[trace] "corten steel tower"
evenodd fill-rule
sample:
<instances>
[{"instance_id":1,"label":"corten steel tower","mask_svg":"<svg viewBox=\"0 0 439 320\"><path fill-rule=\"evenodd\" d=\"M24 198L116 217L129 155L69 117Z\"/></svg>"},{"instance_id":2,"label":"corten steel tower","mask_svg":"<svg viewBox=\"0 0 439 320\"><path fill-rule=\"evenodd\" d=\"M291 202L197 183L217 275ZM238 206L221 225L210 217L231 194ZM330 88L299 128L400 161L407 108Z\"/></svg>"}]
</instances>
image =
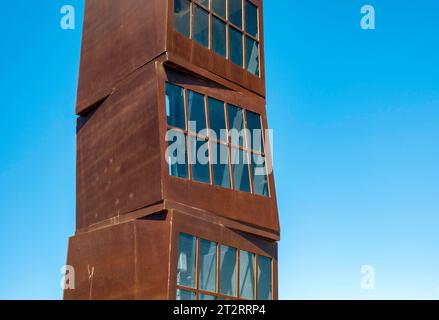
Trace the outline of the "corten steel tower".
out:
<instances>
[{"instance_id":1,"label":"corten steel tower","mask_svg":"<svg viewBox=\"0 0 439 320\"><path fill-rule=\"evenodd\" d=\"M64 299L277 299L277 243L280 233L274 180L272 171L269 141L257 129L267 129L265 89L264 46L262 0L87 0L86 4L77 103L77 193L76 234L69 241L67 263L75 268L75 289L64 291ZM189 160L207 144L204 154L210 155L207 164ZM239 139L235 141L219 130L246 129ZM213 161L215 153L225 155L225 161ZM173 162L182 150L184 162ZM171 152L167 150L174 141L179 148ZM204 133L198 129L209 129L219 135ZM196 121L196 130L189 125L189 121Z\"/></svg>"}]
</instances>

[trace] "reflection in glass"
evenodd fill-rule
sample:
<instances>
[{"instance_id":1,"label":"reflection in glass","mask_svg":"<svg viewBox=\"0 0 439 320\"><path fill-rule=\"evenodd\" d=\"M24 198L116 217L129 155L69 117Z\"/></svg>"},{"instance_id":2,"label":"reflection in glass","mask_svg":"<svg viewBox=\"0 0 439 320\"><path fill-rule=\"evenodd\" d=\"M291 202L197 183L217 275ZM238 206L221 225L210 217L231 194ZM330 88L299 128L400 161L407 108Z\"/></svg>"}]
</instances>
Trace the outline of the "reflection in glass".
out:
<instances>
[{"instance_id":1,"label":"reflection in glass","mask_svg":"<svg viewBox=\"0 0 439 320\"><path fill-rule=\"evenodd\" d=\"M245 26L246 32L253 36L253 37L258 38L258 8L250 2L246 0L245 5Z\"/></svg>"},{"instance_id":2,"label":"reflection in glass","mask_svg":"<svg viewBox=\"0 0 439 320\"><path fill-rule=\"evenodd\" d=\"M242 0L229 0L228 9L229 7L229 21L239 28L242 28Z\"/></svg>"},{"instance_id":3,"label":"reflection in glass","mask_svg":"<svg viewBox=\"0 0 439 320\"><path fill-rule=\"evenodd\" d=\"M210 178L208 142L206 140L192 136L190 136L190 156L192 168L192 180L204 183L210 184Z\"/></svg>"},{"instance_id":4,"label":"reflection in glass","mask_svg":"<svg viewBox=\"0 0 439 320\"><path fill-rule=\"evenodd\" d=\"M257 154L252 154L252 170L253 188L253 192L258 195L266 196L267 197L269 196L267 172L266 168L265 157Z\"/></svg>"},{"instance_id":5,"label":"reflection in glass","mask_svg":"<svg viewBox=\"0 0 439 320\"><path fill-rule=\"evenodd\" d=\"M187 149L187 142L185 134L179 131L175 130L169 130L167 133L166 138L168 142L168 155L169 175L185 179L189 178L188 177Z\"/></svg>"},{"instance_id":6,"label":"reflection in glass","mask_svg":"<svg viewBox=\"0 0 439 320\"><path fill-rule=\"evenodd\" d=\"M248 167L248 162L247 153L242 150L236 148L232 148L232 154L231 152L232 162L232 167L234 182L234 188L241 191L246 192L251 192L250 185Z\"/></svg>"},{"instance_id":7,"label":"reflection in glass","mask_svg":"<svg viewBox=\"0 0 439 320\"><path fill-rule=\"evenodd\" d=\"M208 101L209 115L209 119L210 129L213 130L216 136L212 137L216 140L220 139L221 140L227 142L226 124L225 117L224 106L224 102L211 98L210 97Z\"/></svg>"},{"instance_id":8,"label":"reflection in glass","mask_svg":"<svg viewBox=\"0 0 439 320\"><path fill-rule=\"evenodd\" d=\"M184 99L184 88L168 83L166 83L166 107L167 121L168 125L180 128L185 130L185 122Z\"/></svg>"},{"instance_id":9,"label":"reflection in glass","mask_svg":"<svg viewBox=\"0 0 439 320\"><path fill-rule=\"evenodd\" d=\"M229 135L230 133L231 140L230 142L234 145L245 146L245 142L244 119L244 113L243 109L237 107L232 105L228 105Z\"/></svg>"},{"instance_id":10,"label":"reflection in glass","mask_svg":"<svg viewBox=\"0 0 439 320\"><path fill-rule=\"evenodd\" d=\"M188 109L189 131L196 133L200 133L200 131L206 129L206 123L205 106L204 95L195 92L188 89ZM206 134L206 132L203 133Z\"/></svg>"},{"instance_id":11,"label":"reflection in glass","mask_svg":"<svg viewBox=\"0 0 439 320\"><path fill-rule=\"evenodd\" d=\"M249 37L246 37L246 67L249 72L257 76L259 76L259 52L258 43Z\"/></svg>"},{"instance_id":12,"label":"reflection in glass","mask_svg":"<svg viewBox=\"0 0 439 320\"><path fill-rule=\"evenodd\" d=\"M215 143L211 143L211 154L213 171L214 185L225 188L231 188L231 183L229 165L229 155L228 146L223 144Z\"/></svg>"},{"instance_id":13,"label":"reflection in glass","mask_svg":"<svg viewBox=\"0 0 439 320\"><path fill-rule=\"evenodd\" d=\"M258 256L257 262L258 266L258 295L257 300L272 300L272 261L270 258L262 256Z\"/></svg>"},{"instance_id":14,"label":"reflection in glass","mask_svg":"<svg viewBox=\"0 0 439 320\"><path fill-rule=\"evenodd\" d=\"M180 234L179 238L178 251L178 260L177 281L177 285L180 285L188 287L195 288L195 279L196 257L196 238L192 236L185 234Z\"/></svg>"},{"instance_id":15,"label":"reflection in glass","mask_svg":"<svg viewBox=\"0 0 439 320\"><path fill-rule=\"evenodd\" d=\"M230 59L231 61L241 67L243 66L243 38L242 33L231 27L229 27L229 41Z\"/></svg>"},{"instance_id":16,"label":"reflection in glass","mask_svg":"<svg viewBox=\"0 0 439 320\"><path fill-rule=\"evenodd\" d=\"M224 18L226 18L226 0L212 0L212 11Z\"/></svg>"},{"instance_id":17,"label":"reflection in glass","mask_svg":"<svg viewBox=\"0 0 439 320\"><path fill-rule=\"evenodd\" d=\"M177 290L176 295L176 300L195 300L195 294L193 292L189 291L181 290Z\"/></svg>"},{"instance_id":18,"label":"reflection in glass","mask_svg":"<svg viewBox=\"0 0 439 320\"><path fill-rule=\"evenodd\" d=\"M196 41L207 48L209 47L209 16L208 12L202 9L198 6L194 6L194 11L193 30L193 34L195 41Z\"/></svg>"},{"instance_id":19,"label":"reflection in glass","mask_svg":"<svg viewBox=\"0 0 439 320\"><path fill-rule=\"evenodd\" d=\"M254 267L254 262L255 258L254 254L240 250L240 266L239 270L240 274L240 297L247 299L254 300L254 286L255 282Z\"/></svg>"},{"instance_id":20,"label":"reflection in glass","mask_svg":"<svg viewBox=\"0 0 439 320\"><path fill-rule=\"evenodd\" d=\"M259 152L263 152L264 150L263 145L263 141L262 139L263 135L260 115L253 112L247 111L246 113L247 127L248 131L249 129L249 133L250 145L251 149Z\"/></svg>"},{"instance_id":21,"label":"reflection in glass","mask_svg":"<svg viewBox=\"0 0 439 320\"><path fill-rule=\"evenodd\" d=\"M200 245L199 262L199 286L201 290L212 292L216 292L216 284L217 250L217 244L203 239L201 239L199 245Z\"/></svg>"},{"instance_id":22,"label":"reflection in glass","mask_svg":"<svg viewBox=\"0 0 439 320\"><path fill-rule=\"evenodd\" d=\"M188 37L190 36L190 1L186 0L174 0L174 29L185 36Z\"/></svg>"},{"instance_id":23,"label":"reflection in glass","mask_svg":"<svg viewBox=\"0 0 439 320\"><path fill-rule=\"evenodd\" d=\"M226 24L221 20L215 17L212 17L212 50L216 53L224 57L226 57Z\"/></svg>"},{"instance_id":24,"label":"reflection in glass","mask_svg":"<svg viewBox=\"0 0 439 320\"><path fill-rule=\"evenodd\" d=\"M221 252L220 265L220 293L226 295L233 296L237 296L236 283L236 255L237 249L233 248L223 245L221 245L220 252Z\"/></svg>"}]
</instances>

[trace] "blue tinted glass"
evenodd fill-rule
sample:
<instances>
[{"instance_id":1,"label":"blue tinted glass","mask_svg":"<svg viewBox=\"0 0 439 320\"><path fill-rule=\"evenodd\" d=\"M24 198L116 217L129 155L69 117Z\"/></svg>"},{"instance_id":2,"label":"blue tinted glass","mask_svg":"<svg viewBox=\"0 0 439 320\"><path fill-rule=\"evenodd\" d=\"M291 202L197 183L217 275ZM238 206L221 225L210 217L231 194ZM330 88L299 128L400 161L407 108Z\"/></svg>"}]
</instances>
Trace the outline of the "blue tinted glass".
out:
<instances>
[{"instance_id":1,"label":"blue tinted glass","mask_svg":"<svg viewBox=\"0 0 439 320\"><path fill-rule=\"evenodd\" d=\"M196 0L194 1L206 7L207 8L209 8L209 0Z\"/></svg>"},{"instance_id":2,"label":"blue tinted glass","mask_svg":"<svg viewBox=\"0 0 439 320\"><path fill-rule=\"evenodd\" d=\"M242 0L229 0L229 21L235 25L240 28L242 28Z\"/></svg>"},{"instance_id":3,"label":"blue tinted glass","mask_svg":"<svg viewBox=\"0 0 439 320\"><path fill-rule=\"evenodd\" d=\"M258 256L257 260L258 268L258 293L257 300L272 300L272 260L269 258L261 256Z\"/></svg>"},{"instance_id":4,"label":"blue tinted glass","mask_svg":"<svg viewBox=\"0 0 439 320\"><path fill-rule=\"evenodd\" d=\"M269 197L268 184L268 180L265 159L265 157L256 154L252 154L252 170L253 188L253 192L258 195Z\"/></svg>"},{"instance_id":5,"label":"blue tinted glass","mask_svg":"<svg viewBox=\"0 0 439 320\"><path fill-rule=\"evenodd\" d=\"M248 154L242 150L236 148L232 148L232 166L234 181L234 188L241 191L246 192L251 192L250 185L248 167L248 157L247 159Z\"/></svg>"},{"instance_id":6,"label":"blue tinted glass","mask_svg":"<svg viewBox=\"0 0 439 320\"><path fill-rule=\"evenodd\" d=\"M236 278L237 274L236 271L237 259L236 255L237 251L235 248L227 247L229 246L222 245L220 249L221 254L220 261L220 293L231 296L237 296L236 283Z\"/></svg>"},{"instance_id":7,"label":"blue tinted glass","mask_svg":"<svg viewBox=\"0 0 439 320\"><path fill-rule=\"evenodd\" d=\"M216 300L216 297L214 296L202 294L199 294L199 300Z\"/></svg>"},{"instance_id":8,"label":"blue tinted glass","mask_svg":"<svg viewBox=\"0 0 439 320\"><path fill-rule=\"evenodd\" d=\"M190 144L191 148L190 151L190 155L192 167L192 180L199 182L206 183L210 183L209 155L208 148L208 143L206 140L194 137L190 137Z\"/></svg>"},{"instance_id":9,"label":"blue tinted glass","mask_svg":"<svg viewBox=\"0 0 439 320\"><path fill-rule=\"evenodd\" d=\"M211 292L216 292L216 280L217 258L217 245L216 243L201 239L199 245L199 289Z\"/></svg>"},{"instance_id":10,"label":"blue tinted glass","mask_svg":"<svg viewBox=\"0 0 439 320\"><path fill-rule=\"evenodd\" d=\"M231 186L229 164L229 155L228 146L226 145L216 143L211 144L212 155L211 153L213 173L214 183L217 186L225 188L230 188Z\"/></svg>"},{"instance_id":11,"label":"blue tinted glass","mask_svg":"<svg viewBox=\"0 0 439 320\"><path fill-rule=\"evenodd\" d=\"M224 106L224 102L211 98L209 98L208 102L209 114L209 118L210 128L215 134L214 141L219 139L226 142L227 140L226 124L225 117Z\"/></svg>"},{"instance_id":12,"label":"blue tinted glass","mask_svg":"<svg viewBox=\"0 0 439 320\"><path fill-rule=\"evenodd\" d=\"M195 294L193 292L189 291L181 290L177 290L176 295L176 300L195 300Z\"/></svg>"},{"instance_id":13,"label":"blue tinted glass","mask_svg":"<svg viewBox=\"0 0 439 320\"><path fill-rule=\"evenodd\" d=\"M167 159L169 166L169 175L181 178L188 179L188 172L187 149L187 142L185 134L181 132L174 130L170 130L167 132L166 139L168 142L168 159Z\"/></svg>"},{"instance_id":14,"label":"blue tinted glass","mask_svg":"<svg viewBox=\"0 0 439 320\"><path fill-rule=\"evenodd\" d=\"M245 146L245 141L244 120L244 113L242 109L232 105L228 105L228 113L230 142L234 145Z\"/></svg>"},{"instance_id":15,"label":"blue tinted glass","mask_svg":"<svg viewBox=\"0 0 439 320\"><path fill-rule=\"evenodd\" d=\"M206 47L209 47L209 16L208 12L195 5L194 9L193 33L195 41Z\"/></svg>"},{"instance_id":16,"label":"blue tinted glass","mask_svg":"<svg viewBox=\"0 0 439 320\"><path fill-rule=\"evenodd\" d=\"M259 76L259 48L258 43L249 37L246 37L246 69L251 73L257 76Z\"/></svg>"},{"instance_id":17,"label":"blue tinted glass","mask_svg":"<svg viewBox=\"0 0 439 320\"><path fill-rule=\"evenodd\" d=\"M216 17L212 17L212 50L216 53L224 57L226 57L226 24L222 21Z\"/></svg>"},{"instance_id":18,"label":"blue tinted glass","mask_svg":"<svg viewBox=\"0 0 439 320\"><path fill-rule=\"evenodd\" d=\"M240 269L239 267L240 273L240 297L247 299L254 300L254 287L255 283L254 264L255 257L254 254L244 251L240 251Z\"/></svg>"},{"instance_id":19,"label":"blue tinted glass","mask_svg":"<svg viewBox=\"0 0 439 320\"><path fill-rule=\"evenodd\" d=\"M226 18L226 0L212 0L212 11L224 18Z\"/></svg>"},{"instance_id":20,"label":"blue tinted glass","mask_svg":"<svg viewBox=\"0 0 439 320\"><path fill-rule=\"evenodd\" d=\"M251 149L252 149L259 152L263 152L264 148L263 147L263 138L262 140L263 135L261 123L261 119L260 115L249 111L246 112L247 122L247 128L249 131L249 135L250 145Z\"/></svg>"},{"instance_id":21,"label":"blue tinted glass","mask_svg":"<svg viewBox=\"0 0 439 320\"><path fill-rule=\"evenodd\" d=\"M232 62L242 67L243 65L243 46L242 33L231 27L229 27L229 41L230 59Z\"/></svg>"},{"instance_id":22,"label":"blue tinted glass","mask_svg":"<svg viewBox=\"0 0 439 320\"><path fill-rule=\"evenodd\" d=\"M246 1L245 4L245 28L247 33L248 33L256 38L258 37L258 8L254 5L248 1Z\"/></svg>"},{"instance_id":23,"label":"blue tinted glass","mask_svg":"<svg viewBox=\"0 0 439 320\"><path fill-rule=\"evenodd\" d=\"M196 133L200 133L200 131L206 129L206 125L205 104L204 95L199 94L193 91L188 90L188 109L189 131Z\"/></svg>"},{"instance_id":24,"label":"blue tinted glass","mask_svg":"<svg viewBox=\"0 0 439 320\"><path fill-rule=\"evenodd\" d=\"M174 30L188 37L190 36L190 1L186 0L174 0Z\"/></svg>"},{"instance_id":25,"label":"blue tinted glass","mask_svg":"<svg viewBox=\"0 0 439 320\"><path fill-rule=\"evenodd\" d=\"M185 234L180 234L179 238L178 249L178 260L177 281L177 285L180 285L192 288L195 288L195 281L196 259L196 238L192 236Z\"/></svg>"},{"instance_id":26,"label":"blue tinted glass","mask_svg":"<svg viewBox=\"0 0 439 320\"><path fill-rule=\"evenodd\" d=\"M185 122L184 99L184 89L178 86L168 83L166 83L166 105L167 121L168 125L180 128L185 130Z\"/></svg>"}]
</instances>

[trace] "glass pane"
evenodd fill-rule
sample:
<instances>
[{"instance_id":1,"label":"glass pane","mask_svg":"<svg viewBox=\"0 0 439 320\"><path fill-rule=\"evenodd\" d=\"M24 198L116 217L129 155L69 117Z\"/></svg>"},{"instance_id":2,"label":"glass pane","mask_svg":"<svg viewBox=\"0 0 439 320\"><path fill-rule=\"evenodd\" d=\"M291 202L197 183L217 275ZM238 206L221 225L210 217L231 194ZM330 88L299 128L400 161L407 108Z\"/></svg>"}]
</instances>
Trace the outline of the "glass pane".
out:
<instances>
[{"instance_id":1,"label":"glass pane","mask_svg":"<svg viewBox=\"0 0 439 320\"><path fill-rule=\"evenodd\" d=\"M249 37L246 37L246 67L249 72L257 76L259 76L259 52L258 43Z\"/></svg>"},{"instance_id":2,"label":"glass pane","mask_svg":"<svg viewBox=\"0 0 439 320\"><path fill-rule=\"evenodd\" d=\"M209 114L209 118L210 128L215 134L214 139L217 140L219 139L227 143L227 138L226 125L224 107L224 102L211 98L209 98L208 102Z\"/></svg>"},{"instance_id":3,"label":"glass pane","mask_svg":"<svg viewBox=\"0 0 439 320\"><path fill-rule=\"evenodd\" d=\"M244 119L244 113L242 109L232 105L228 105L228 122L229 128L230 142L234 145L245 146L245 142Z\"/></svg>"},{"instance_id":4,"label":"glass pane","mask_svg":"<svg viewBox=\"0 0 439 320\"><path fill-rule=\"evenodd\" d=\"M247 299L254 300L254 287L255 283L254 266L254 262L255 258L254 254L244 251L240 251L240 297Z\"/></svg>"},{"instance_id":5,"label":"glass pane","mask_svg":"<svg viewBox=\"0 0 439 320\"><path fill-rule=\"evenodd\" d=\"M197 133L201 131L206 129L206 125L205 104L204 95L199 94L193 91L188 90L188 119L189 123L188 126L190 132ZM206 135L206 132L202 132L200 133Z\"/></svg>"},{"instance_id":6,"label":"glass pane","mask_svg":"<svg viewBox=\"0 0 439 320\"><path fill-rule=\"evenodd\" d=\"M220 252L221 250L220 267L220 293L231 296L237 296L236 283L236 255L237 249L233 248L223 245L221 245Z\"/></svg>"},{"instance_id":7,"label":"glass pane","mask_svg":"<svg viewBox=\"0 0 439 320\"><path fill-rule=\"evenodd\" d=\"M184 129L186 128L185 123L184 98L184 89L178 86L166 82L166 107L167 121L168 125Z\"/></svg>"},{"instance_id":8,"label":"glass pane","mask_svg":"<svg viewBox=\"0 0 439 320\"><path fill-rule=\"evenodd\" d=\"M208 142L203 139L191 136L190 138L190 156L192 167L192 180L204 183L210 184L209 154L208 147Z\"/></svg>"},{"instance_id":9,"label":"glass pane","mask_svg":"<svg viewBox=\"0 0 439 320\"><path fill-rule=\"evenodd\" d=\"M209 8L209 0L196 0L194 1L202 5L203 5L207 8Z\"/></svg>"},{"instance_id":10,"label":"glass pane","mask_svg":"<svg viewBox=\"0 0 439 320\"><path fill-rule=\"evenodd\" d=\"M199 300L216 300L216 297L214 296L209 295L199 294Z\"/></svg>"},{"instance_id":11,"label":"glass pane","mask_svg":"<svg viewBox=\"0 0 439 320\"><path fill-rule=\"evenodd\" d=\"M257 262L258 266L258 295L257 300L272 300L272 260L269 258L261 256L258 256Z\"/></svg>"},{"instance_id":12,"label":"glass pane","mask_svg":"<svg viewBox=\"0 0 439 320\"><path fill-rule=\"evenodd\" d=\"M226 0L212 0L212 11L224 18L226 18Z\"/></svg>"},{"instance_id":13,"label":"glass pane","mask_svg":"<svg viewBox=\"0 0 439 320\"><path fill-rule=\"evenodd\" d=\"M216 143L211 144L212 155L211 153L213 171L214 185L226 188L231 188L230 174L229 165L229 155L228 146L226 145Z\"/></svg>"},{"instance_id":14,"label":"glass pane","mask_svg":"<svg viewBox=\"0 0 439 320\"><path fill-rule=\"evenodd\" d=\"M236 148L232 148L232 166L234 181L234 188L241 191L246 192L251 192L250 185L248 167L247 153L242 150Z\"/></svg>"},{"instance_id":15,"label":"glass pane","mask_svg":"<svg viewBox=\"0 0 439 320\"><path fill-rule=\"evenodd\" d=\"M168 141L168 147L167 151L168 159L167 159L169 167L169 175L181 178L187 179L188 177L187 149L187 139L184 133L174 130L169 130L166 135L166 141Z\"/></svg>"},{"instance_id":16,"label":"glass pane","mask_svg":"<svg viewBox=\"0 0 439 320\"><path fill-rule=\"evenodd\" d=\"M256 39L258 36L258 8L254 5L248 1L246 1L245 6L245 26L246 32L255 37Z\"/></svg>"},{"instance_id":17,"label":"glass pane","mask_svg":"<svg viewBox=\"0 0 439 320\"><path fill-rule=\"evenodd\" d=\"M263 136L262 130L261 119L260 115L249 111L246 112L247 122L247 129L249 130L249 134L250 144L251 149L259 152L263 152L264 151L263 144L262 136Z\"/></svg>"},{"instance_id":18,"label":"glass pane","mask_svg":"<svg viewBox=\"0 0 439 320\"><path fill-rule=\"evenodd\" d=\"M201 239L200 241L199 273L199 285L200 289L205 291L216 292L216 281L217 259L217 245L216 243Z\"/></svg>"},{"instance_id":19,"label":"glass pane","mask_svg":"<svg viewBox=\"0 0 439 320\"><path fill-rule=\"evenodd\" d=\"M266 168L265 157L256 154L252 154L252 172L253 186L253 190L255 194L264 196L269 197L268 183L267 172Z\"/></svg>"},{"instance_id":20,"label":"glass pane","mask_svg":"<svg viewBox=\"0 0 439 320\"><path fill-rule=\"evenodd\" d=\"M242 67L243 65L243 54L242 33L231 27L229 27L229 41L230 59L232 62Z\"/></svg>"},{"instance_id":21,"label":"glass pane","mask_svg":"<svg viewBox=\"0 0 439 320\"><path fill-rule=\"evenodd\" d=\"M178 251L179 252L178 259L177 284L188 287L195 288L195 273L196 263L195 265L196 257L196 238L192 236L185 234L180 234L179 238Z\"/></svg>"},{"instance_id":22,"label":"glass pane","mask_svg":"<svg viewBox=\"0 0 439 320\"><path fill-rule=\"evenodd\" d=\"M174 0L174 30L188 37L190 36L190 1L186 0Z\"/></svg>"},{"instance_id":23,"label":"glass pane","mask_svg":"<svg viewBox=\"0 0 439 320\"><path fill-rule=\"evenodd\" d=\"M176 296L176 300L195 300L195 294L193 292L182 290L177 290Z\"/></svg>"},{"instance_id":24,"label":"glass pane","mask_svg":"<svg viewBox=\"0 0 439 320\"><path fill-rule=\"evenodd\" d=\"M226 24L222 21L216 17L212 17L212 48L214 52L224 57L226 57Z\"/></svg>"},{"instance_id":25,"label":"glass pane","mask_svg":"<svg viewBox=\"0 0 439 320\"><path fill-rule=\"evenodd\" d=\"M242 0L229 0L229 18L230 22L237 26L237 27L242 28Z\"/></svg>"},{"instance_id":26,"label":"glass pane","mask_svg":"<svg viewBox=\"0 0 439 320\"><path fill-rule=\"evenodd\" d=\"M206 11L195 5L194 7L194 11L193 32L194 38L197 42L206 47L209 47L209 15Z\"/></svg>"}]
</instances>

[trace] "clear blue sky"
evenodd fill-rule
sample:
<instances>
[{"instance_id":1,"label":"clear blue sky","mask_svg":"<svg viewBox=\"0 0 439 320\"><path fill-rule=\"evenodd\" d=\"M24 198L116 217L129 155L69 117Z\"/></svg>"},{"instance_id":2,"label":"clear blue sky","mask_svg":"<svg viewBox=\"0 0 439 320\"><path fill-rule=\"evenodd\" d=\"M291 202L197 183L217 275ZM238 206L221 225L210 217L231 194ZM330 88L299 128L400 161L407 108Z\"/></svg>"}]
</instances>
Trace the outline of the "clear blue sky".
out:
<instances>
[{"instance_id":1,"label":"clear blue sky","mask_svg":"<svg viewBox=\"0 0 439 320\"><path fill-rule=\"evenodd\" d=\"M406 1L290 0L286 2L265 0L265 25L269 123L274 131L275 169L282 233L279 256L280 298L362 298L367 299L398 298L439 299L439 293L439 144L439 41L439 4L432 0ZM1 210L0 237L0 298L60 299L61 295L59 270L66 260L67 238L74 233L75 213L75 106L81 32L83 0L15 0L3 5L0 15L0 94L1 98L0 153L0 188ZM360 7L365 4L374 4L377 14L376 31L365 31L360 28ZM76 7L76 31L65 31L60 28L60 7L70 3ZM372 291L360 290L361 265L374 265L376 273L376 288Z\"/></svg>"}]
</instances>

